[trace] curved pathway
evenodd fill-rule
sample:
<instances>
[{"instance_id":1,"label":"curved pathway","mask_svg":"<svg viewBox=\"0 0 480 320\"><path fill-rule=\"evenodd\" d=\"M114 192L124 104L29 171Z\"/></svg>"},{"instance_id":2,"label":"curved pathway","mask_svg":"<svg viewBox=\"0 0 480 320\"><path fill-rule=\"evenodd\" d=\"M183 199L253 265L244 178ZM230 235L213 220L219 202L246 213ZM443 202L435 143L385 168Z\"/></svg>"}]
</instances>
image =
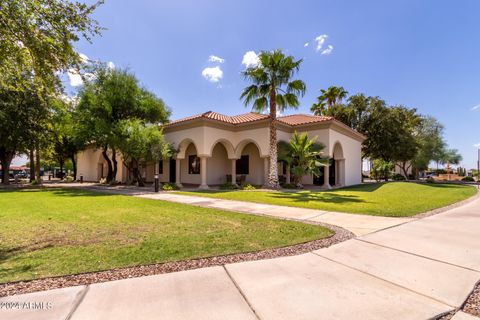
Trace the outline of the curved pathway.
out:
<instances>
[{"instance_id":1,"label":"curved pathway","mask_svg":"<svg viewBox=\"0 0 480 320\"><path fill-rule=\"evenodd\" d=\"M2 298L0 302L0 319L7 319L240 319L430 319L459 308L480 278L480 199L446 212L367 234L327 248L296 256L246 262L160 275L123 280ZM21 302L52 303L51 308L18 310L1 308L9 302ZM469 317L458 312L459 319Z\"/></svg>"}]
</instances>

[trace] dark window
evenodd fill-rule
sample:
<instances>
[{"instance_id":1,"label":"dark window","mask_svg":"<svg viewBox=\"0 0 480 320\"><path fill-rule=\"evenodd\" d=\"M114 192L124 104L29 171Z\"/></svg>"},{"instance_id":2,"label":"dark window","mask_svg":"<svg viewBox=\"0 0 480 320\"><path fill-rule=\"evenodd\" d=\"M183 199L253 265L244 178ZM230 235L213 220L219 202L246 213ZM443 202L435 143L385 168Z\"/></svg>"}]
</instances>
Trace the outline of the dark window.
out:
<instances>
[{"instance_id":1,"label":"dark window","mask_svg":"<svg viewBox=\"0 0 480 320\"><path fill-rule=\"evenodd\" d=\"M163 174L163 160L159 160L159 167L158 174Z\"/></svg>"},{"instance_id":2,"label":"dark window","mask_svg":"<svg viewBox=\"0 0 480 320\"><path fill-rule=\"evenodd\" d=\"M236 174L249 174L249 156L247 155L242 155L241 158L236 160Z\"/></svg>"},{"instance_id":3,"label":"dark window","mask_svg":"<svg viewBox=\"0 0 480 320\"><path fill-rule=\"evenodd\" d=\"M195 155L190 155L188 158L188 173L191 174L200 174L200 158Z\"/></svg>"}]
</instances>

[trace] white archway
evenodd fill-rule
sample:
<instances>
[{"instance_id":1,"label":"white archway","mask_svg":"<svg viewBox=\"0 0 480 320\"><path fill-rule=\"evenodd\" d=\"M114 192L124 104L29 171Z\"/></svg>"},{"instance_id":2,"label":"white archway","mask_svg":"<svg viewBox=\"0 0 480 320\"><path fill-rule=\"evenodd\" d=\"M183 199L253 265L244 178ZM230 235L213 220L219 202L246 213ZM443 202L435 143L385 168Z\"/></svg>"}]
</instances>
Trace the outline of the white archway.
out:
<instances>
[{"instance_id":1,"label":"white archway","mask_svg":"<svg viewBox=\"0 0 480 320\"><path fill-rule=\"evenodd\" d=\"M345 160L344 155L343 148L340 142L336 141L334 144L332 155L334 163L335 171L335 186L339 186L340 187L345 185Z\"/></svg>"},{"instance_id":2,"label":"white archway","mask_svg":"<svg viewBox=\"0 0 480 320\"><path fill-rule=\"evenodd\" d=\"M209 155L211 157L214 149L219 143L222 144L226 151L227 151L228 159L237 159L236 153L232 143L228 140L223 138L221 138L212 143L210 148Z\"/></svg>"}]
</instances>

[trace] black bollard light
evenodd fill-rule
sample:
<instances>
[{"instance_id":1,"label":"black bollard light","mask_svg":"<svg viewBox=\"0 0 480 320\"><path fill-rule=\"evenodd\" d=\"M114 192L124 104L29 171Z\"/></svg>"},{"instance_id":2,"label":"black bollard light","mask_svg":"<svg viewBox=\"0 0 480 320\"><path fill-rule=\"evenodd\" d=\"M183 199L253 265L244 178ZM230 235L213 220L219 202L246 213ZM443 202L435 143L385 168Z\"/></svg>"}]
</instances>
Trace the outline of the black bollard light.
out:
<instances>
[{"instance_id":1,"label":"black bollard light","mask_svg":"<svg viewBox=\"0 0 480 320\"><path fill-rule=\"evenodd\" d=\"M83 175L81 175L80 178L80 183L83 183Z\"/></svg>"},{"instance_id":2,"label":"black bollard light","mask_svg":"<svg viewBox=\"0 0 480 320\"><path fill-rule=\"evenodd\" d=\"M154 178L155 192L159 192L159 175L157 174L155 174Z\"/></svg>"}]
</instances>

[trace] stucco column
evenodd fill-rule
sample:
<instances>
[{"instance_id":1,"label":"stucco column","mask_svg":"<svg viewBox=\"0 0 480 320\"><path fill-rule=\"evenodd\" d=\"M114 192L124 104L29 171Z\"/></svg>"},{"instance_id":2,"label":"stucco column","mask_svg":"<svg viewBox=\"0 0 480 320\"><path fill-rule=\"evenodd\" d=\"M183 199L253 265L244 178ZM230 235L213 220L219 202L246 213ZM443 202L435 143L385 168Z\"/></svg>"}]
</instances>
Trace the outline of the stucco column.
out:
<instances>
[{"instance_id":1,"label":"stucco column","mask_svg":"<svg viewBox=\"0 0 480 320\"><path fill-rule=\"evenodd\" d=\"M270 158L266 157L264 159L264 180L263 185L266 186L268 185L269 167L269 159Z\"/></svg>"},{"instance_id":2,"label":"stucco column","mask_svg":"<svg viewBox=\"0 0 480 320\"><path fill-rule=\"evenodd\" d=\"M207 184L207 157L203 156L201 158L200 156L201 165L200 169L201 177L201 185L198 187L201 189L207 189L209 188Z\"/></svg>"},{"instance_id":3,"label":"stucco column","mask_svg":"<svg viewBox=\"0 0 480 320\"><path fill-rule=\"evenodd\" d=\"M331 187L329 183L329 172L330 168L331 167L327 166L325 167L324 168L324 183L322 187L328 189L332 188Z\"/></svg>"},{"instance_id":4,"label":"stucco column","mask_svg":"<svg viewBox=\"0 0 480 320\"><path fill-rule=\"evenodd\" d=\"M234 185L236 185L236 163L237 159L232 159L231 162L231 173L232 179L231 183Z\"/></svg>"},{"instance_id":5,"label":"stucco column","mask_svg":"<svg viewBox=\"0 0 480 320\"><path fill-rule=\"evenodd\" d=\"M337 161L338 169L338 186L342 187L345 183L345 159L341 159Z\"/></svg>"},{"instance_id":6,"label":"stucco column","mask_svg":"<svg viewBox=\"0 0 480 320\"><path fill-rule=\"evenodd\" d=\"M181 160L183 159L178 159L177 157L176 162L176 184L178 187L182 187L181 180Z\"/></svg>"},{"instance_id":7,"label":"stucco column","mask_svg":"<svg viewBox=\"0 0 480 320\"><path fill-rule=\"evenodd\" d=\"M290 184L291 182L291 176L290 169L290 165L286 165L286 184Z\"/></svg>"}]
</instances>

